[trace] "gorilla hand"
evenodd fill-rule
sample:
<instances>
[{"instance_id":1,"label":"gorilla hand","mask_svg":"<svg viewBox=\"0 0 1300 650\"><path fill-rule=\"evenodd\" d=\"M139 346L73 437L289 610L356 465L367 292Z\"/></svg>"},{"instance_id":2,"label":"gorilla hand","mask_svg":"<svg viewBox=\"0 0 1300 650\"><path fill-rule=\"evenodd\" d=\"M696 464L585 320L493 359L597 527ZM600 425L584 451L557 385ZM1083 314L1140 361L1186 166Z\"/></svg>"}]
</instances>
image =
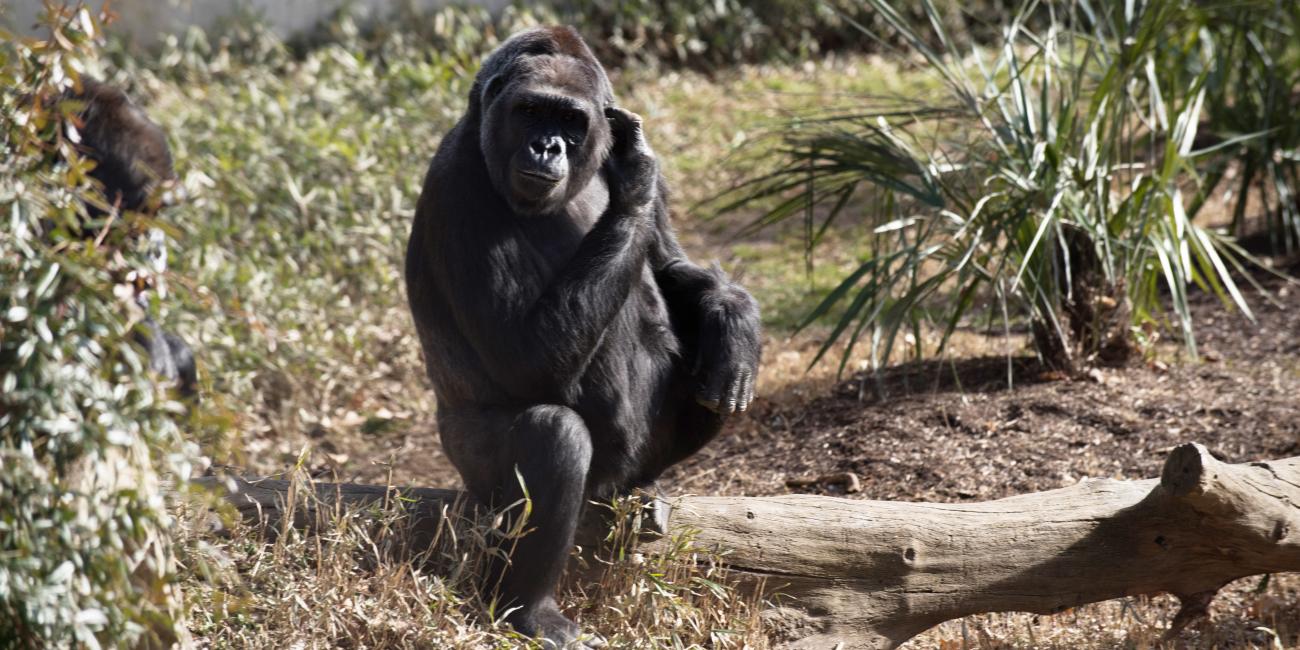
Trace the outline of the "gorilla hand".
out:
<instances>
[{"instance_id":1,"label":"gorilla hand","mask_svg":"<svg viewBox=\"0 0 1300 650\"><path fill-rule=\"evenodd\" d=\"M613 142L610 154L606 164L606 176L610 190L611 204L630 211L642 211L654 204L658 194L658 162L643 134L641 118L635 114L617 107L606 107L604 113L610 124Z\"/></svg>"},{"instance_id":2,"label":"gorilla hand","mask_svg":"<svg viewBox=\"0 0 1300 650\"><path fill-rule=\"evenodd\" d=\"M719 414L745 411L753 398L757 369L761 355L760 323L758 305L747 292L728 282L706 295L702 307L701 329L694 372L697 382L696 400L702 405Z\"/></svg>"}]
</instances>

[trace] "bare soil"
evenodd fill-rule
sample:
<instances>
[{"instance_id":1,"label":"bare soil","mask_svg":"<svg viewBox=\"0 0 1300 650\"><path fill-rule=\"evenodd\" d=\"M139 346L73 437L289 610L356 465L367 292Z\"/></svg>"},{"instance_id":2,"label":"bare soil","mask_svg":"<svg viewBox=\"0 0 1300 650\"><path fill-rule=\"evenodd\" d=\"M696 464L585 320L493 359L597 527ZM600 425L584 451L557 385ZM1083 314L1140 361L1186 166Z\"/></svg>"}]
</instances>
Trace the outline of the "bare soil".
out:
<instances>
[{"instance_id":1,"label":"bare soil","mask_svg":"<svg viewBox=\"0 0 1300 650\"><path fill-rule=\"evenodd\" d=\"M1183 354L1181 342L1160 345L1158 357L1125 369L1096 371L1076 380L1043 370L1031 358L997 355L903 364L877 374L864 372L817 392L786 388L786 395L763 402L706 450L669 472L669 492L762 495L802 492L865 499L960 502L992 499L1061 487L1087 477L1137 479L1157 476L1167 453L1174 445L1197 440L1229 463L1300 455L1300 289L1273 277L1261 282L1273 301L1260 294L1253 296L1254 321L1203 294L1194 298L1199 359ZM1208 618L1169 644L1160 641L1178 606L1172 596L1124 599L1084 607L1053 617L1011 613L979 615L943 624L908 643L908 648L1276 648L1300 646L1300 578L1291 575L1239 580L1221 591ZM861 490L847 495L844 481L816 481L852 471L860 480ZM790 391L810 393L808 399L790 399Z\"/></svg>"},{"instance_id":2,"label":"bare soil","mask_svg":"<svg viewBox=\"0 0 1300 650\"><path fill-rule=\"evenodd\" d=\"M1223 460L1234 462L1300 455L1300 290L1272 278L1264 284L1276 297L1277 306L1255 297L1255 322L1227 310L1211 296L1195 297L1196 330L1201 358L1152 361L1121 370L1098 370L1079 380L1043 370L1029 357L994 356L903 364L876 374L864 371L805 403L758 402L752 413L699 455L673 469L666 479L673 492L767 495L796 491L868 499L947 501L985 500L1070 485L1085 477L1146 478L1158 475L1168 449L1188 441L1202 442ZM786 481L852 472L861 478L862 491L846 496L843 484L819 484L791 489Z\"/></svg>"}]
</instances>

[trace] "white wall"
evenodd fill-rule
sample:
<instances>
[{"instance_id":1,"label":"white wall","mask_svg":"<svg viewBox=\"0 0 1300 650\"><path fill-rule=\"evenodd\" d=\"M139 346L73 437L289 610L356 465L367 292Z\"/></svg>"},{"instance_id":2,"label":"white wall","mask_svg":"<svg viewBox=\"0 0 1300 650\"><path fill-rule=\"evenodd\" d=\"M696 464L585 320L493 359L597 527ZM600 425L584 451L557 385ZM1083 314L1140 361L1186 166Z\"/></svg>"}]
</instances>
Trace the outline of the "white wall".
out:
<instances>
[{"instance_id":1,"label":"white wall","mask_svg":"<svg viewBox=\"0 0 1300 650\"><path fill-rule=\"evenodd\" d=\"M170 33L181 34L190 24L209 29L222 18L238 14L242 8L262 16L281 36L288 36L312 27L343 5L356 7L370 15L383 15L398 7L410 5L420 8L432 8L448 4L450 0L113 0L110 7L119 17L110 30L117 33L127 33L140 45L148 45L156 42L163 35ZM0 24L20 33L37 33L30 29L41 12L43 4L41 0L0 0ZM471 4L484 5L495 11L505 6L509 0L471 0ZM87 0L87 6L98 8L104 0Z\"/></svg>"}]
</instances>

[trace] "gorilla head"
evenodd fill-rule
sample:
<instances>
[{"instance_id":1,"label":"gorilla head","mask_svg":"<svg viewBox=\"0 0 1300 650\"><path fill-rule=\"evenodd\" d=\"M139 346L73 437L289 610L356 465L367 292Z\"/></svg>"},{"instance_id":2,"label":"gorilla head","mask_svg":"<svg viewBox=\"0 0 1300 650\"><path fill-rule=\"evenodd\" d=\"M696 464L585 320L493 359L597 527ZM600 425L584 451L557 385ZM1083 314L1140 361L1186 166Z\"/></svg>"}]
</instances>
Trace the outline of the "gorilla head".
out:
<instances>
[{"instance_id":1,"label":"gorilla head","mask_svg":"<svg viewBox=\"0 0 1300 650\"><path fill-rule=\"evenodd\" d=\"M604 71L580 37L569 27L554 27L528 33L504 46L490 57L476 79L471 110L480 112L480 146L494 188L519 215L552 214L565 206L588 185L608 155L612 140L604 110L613 104L613 92Z\"/></svg>"}]
</instances>

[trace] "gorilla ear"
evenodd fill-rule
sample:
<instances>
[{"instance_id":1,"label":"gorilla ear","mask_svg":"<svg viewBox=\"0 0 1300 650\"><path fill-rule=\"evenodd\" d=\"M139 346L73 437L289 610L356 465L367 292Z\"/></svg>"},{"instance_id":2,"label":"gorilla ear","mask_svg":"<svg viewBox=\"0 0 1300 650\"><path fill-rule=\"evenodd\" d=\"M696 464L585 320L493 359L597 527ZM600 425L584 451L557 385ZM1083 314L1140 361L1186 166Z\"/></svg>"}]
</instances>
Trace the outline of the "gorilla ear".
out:
<instances>
[{"instance_id":1,"label":"gorilla ear","mask_svg":"<svg viewBox=\"0 0 1300 650\"><path fill-rule=\"evenodd\" d=\"M504 85L505 81L502 74L498 74L493 76L485 83L480 96L480 105L485 108L490 105L499 93Z\"/></svg>"}]
</instances>

